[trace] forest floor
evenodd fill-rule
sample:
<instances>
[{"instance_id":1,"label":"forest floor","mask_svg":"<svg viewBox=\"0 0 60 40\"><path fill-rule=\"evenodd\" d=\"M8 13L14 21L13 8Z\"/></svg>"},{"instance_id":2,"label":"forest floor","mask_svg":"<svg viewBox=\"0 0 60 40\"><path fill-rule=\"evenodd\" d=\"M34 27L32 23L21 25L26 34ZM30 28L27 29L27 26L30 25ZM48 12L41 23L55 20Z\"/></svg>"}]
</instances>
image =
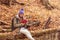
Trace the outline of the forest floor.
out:
<instances>
[{"instance_id":1,"label":"forest floor","mask_svg":"<svg viewBox=\"0 0 60 40\"><path fill-rule=\"evenodd\" d=\"M50 4L54 6L55 8L51 10L46 9L45 6L44 7L41 3L37 3L37 1L33 2L34 1L28 1L24 3L27 5L22 6L18 4L12 5L10 7L3 4L4 5L0 5L0 20L8 24L9 25L0 25L0 30L4 29L5 31L4 26L5 27L8 29L10 26L11 28L11 21L14 16L18 14L19 10L22 8L24 8L25 12L24 16L25 15L26 16L27 15L33 17L31 19L35 18L39 18L37 19L41 21L39 22L41 22L39 27L34 27L34 26L29 28L29 29L34 31L35 30L39 30L37 29L42 30L49 17L51 17L51 23L49 24L49 28L55 28L60 27L60 3L59 5L60 1L58 0L51 0L50 3ZM27 4L30 3L29 5ZM59 1L59 2L58 3L58 1ZM55 2L56 2L56 3L55 4ZM5 33L6 33L7 32L5 32Z\"/></svg>"}]
</instances>

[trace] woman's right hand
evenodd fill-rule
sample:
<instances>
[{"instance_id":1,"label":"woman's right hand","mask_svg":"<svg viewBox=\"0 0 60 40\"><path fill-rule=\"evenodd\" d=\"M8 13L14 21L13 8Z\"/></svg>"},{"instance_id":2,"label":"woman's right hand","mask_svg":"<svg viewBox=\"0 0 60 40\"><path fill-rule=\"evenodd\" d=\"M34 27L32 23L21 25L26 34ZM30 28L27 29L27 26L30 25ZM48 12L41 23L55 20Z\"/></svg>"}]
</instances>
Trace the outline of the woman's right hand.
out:
<instances>
[{"instance_id":1,"label":"woman's right hand","mask_svg":"<svg viewBox=\"0 0 60 40\"><path fill-rule=\"evenodd\" d=\"M21 23L21 25L26 25L23 23Z\"/></svg>"}]
</instances>

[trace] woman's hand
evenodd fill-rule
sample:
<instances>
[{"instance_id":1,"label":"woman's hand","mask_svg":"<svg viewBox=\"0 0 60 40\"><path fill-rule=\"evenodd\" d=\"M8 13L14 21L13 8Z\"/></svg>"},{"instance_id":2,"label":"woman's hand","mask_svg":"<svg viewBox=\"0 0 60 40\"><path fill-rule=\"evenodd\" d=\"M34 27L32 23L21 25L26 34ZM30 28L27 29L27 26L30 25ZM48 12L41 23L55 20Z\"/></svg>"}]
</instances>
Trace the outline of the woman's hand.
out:
<instances>
[{"instance_id":1,"label":"woman's hand","mask_svg":"<svg viewBox=\"0 0 60 40\"><path fill-rule=\"evenodd\" d=\"M25 25L25 23L21 23L21 25Z\"/></svg>"}]
</instances>

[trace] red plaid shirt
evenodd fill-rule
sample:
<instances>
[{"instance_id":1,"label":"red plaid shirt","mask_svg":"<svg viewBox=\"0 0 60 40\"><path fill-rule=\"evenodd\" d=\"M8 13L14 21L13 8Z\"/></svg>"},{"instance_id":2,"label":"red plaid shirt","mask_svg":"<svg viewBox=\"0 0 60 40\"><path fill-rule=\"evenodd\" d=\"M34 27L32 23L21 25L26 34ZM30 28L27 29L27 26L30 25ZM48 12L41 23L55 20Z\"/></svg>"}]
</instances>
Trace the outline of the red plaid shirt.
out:
<instances>
[{"instance_id":1,"label":"red plaid shirt","mask_svg":"<svg viewBox=\"0 0 60 40\"><path fill-rule=\"evenodd\" d=\"M27 20L22 20L21 23L27 23Z\"/></svg>"}]
</instances>

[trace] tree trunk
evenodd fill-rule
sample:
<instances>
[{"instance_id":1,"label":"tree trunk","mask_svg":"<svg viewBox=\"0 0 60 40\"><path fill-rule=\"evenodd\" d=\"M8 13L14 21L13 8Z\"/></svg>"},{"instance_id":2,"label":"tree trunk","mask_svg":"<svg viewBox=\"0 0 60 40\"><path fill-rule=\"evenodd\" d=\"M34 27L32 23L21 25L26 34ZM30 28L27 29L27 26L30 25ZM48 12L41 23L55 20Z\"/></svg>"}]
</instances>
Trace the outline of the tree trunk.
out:
<instances>
[{"instance_id":1,"label":"tree trunk","mask_svg":"<svg viewBox=\"0 0 60 40\"><path fill-rule=\"evenodd\" d=\"M0 0L0 2L1 4L10 5L10 0Z\"/></svg>"},{"instance_id":2,"label":"tree trunk","mask_svg":"<svg viewBox=\"0 0 60 40\"><path fill-rule=\"evenodd\" d=\"M10 5L14 5L14 3L19 3L15 0L0 0L0 4L4 4L10 6Z\"/></svg>"}]
</instances>

